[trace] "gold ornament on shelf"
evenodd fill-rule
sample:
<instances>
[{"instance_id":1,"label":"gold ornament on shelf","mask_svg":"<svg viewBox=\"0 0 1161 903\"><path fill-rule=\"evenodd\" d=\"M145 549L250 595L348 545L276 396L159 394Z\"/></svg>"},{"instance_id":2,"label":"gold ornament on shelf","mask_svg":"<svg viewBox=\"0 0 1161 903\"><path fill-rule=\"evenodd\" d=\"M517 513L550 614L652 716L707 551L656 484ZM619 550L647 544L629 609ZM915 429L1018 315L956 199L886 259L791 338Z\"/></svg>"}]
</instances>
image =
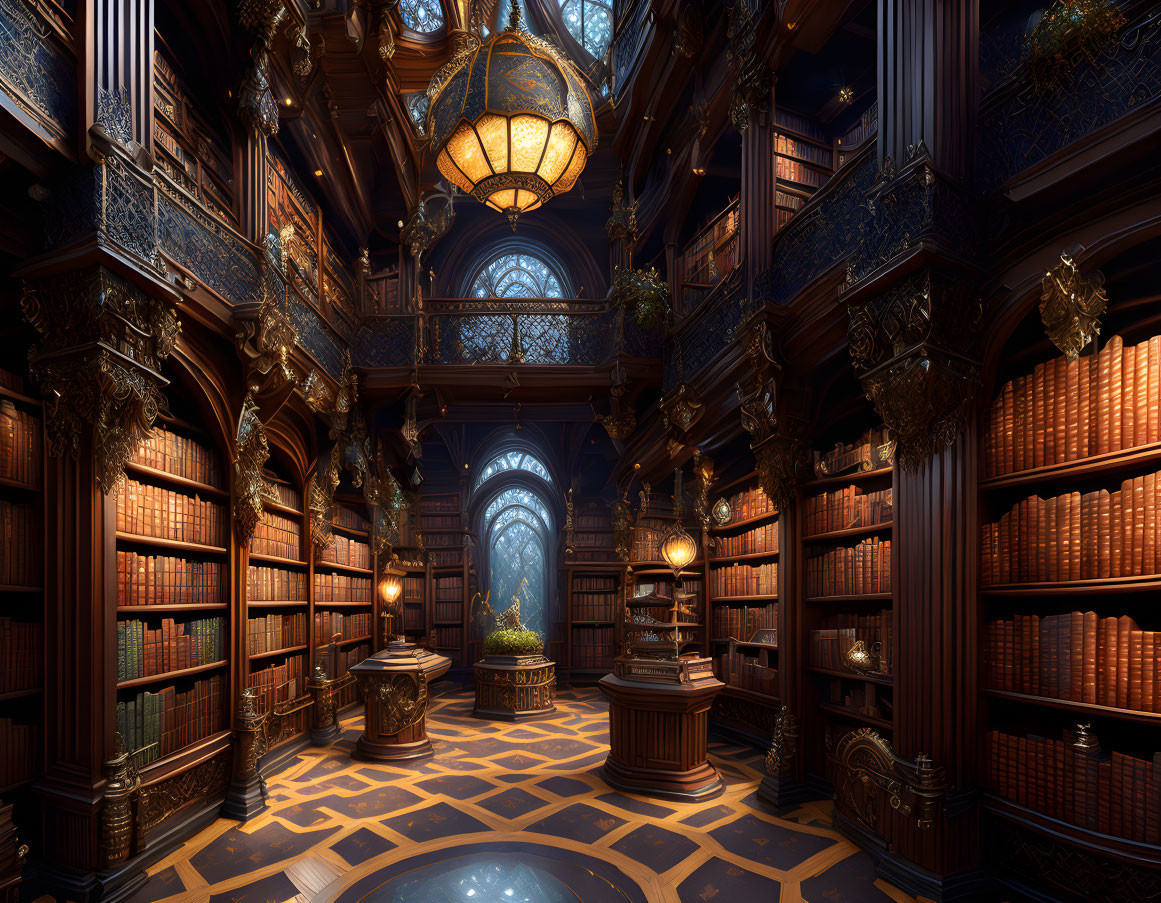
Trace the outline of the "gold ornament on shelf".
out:
<instances>
[{"instance_id":1,"label":"gold ornament on shelf","mask_svg":"<svg viewBox=\"0 0 1161 903\"><path fill-rule=\"evenodd\" d=\"M572 189L597 144L597 129L592 104L577 69L556 47L522 30L518 3L514 1L508 27L482 43L476 35L464 31L459 51L433 78L428 90L429 104L427 128L438 170L450 182L488 206L506 214L514 231L519 216Z\"/></svg>"},{"instance_id":2,"label":"gold ornament on shelf","mask_svg":"<svg viewBox=\"0 0 1161 903\"><path fill-rule=\"evenodd\" d=\"M1100 331L1100 320L1107 308L1107 295L1103 288L1103 275L1095 271L1090 278L1082 276L1070 254L1062 253L1058 265L1044 274L1039 312L1048 337L1065 355L1069 361L1076 360L1080 352Z\"/></svg>"}]
</instances>

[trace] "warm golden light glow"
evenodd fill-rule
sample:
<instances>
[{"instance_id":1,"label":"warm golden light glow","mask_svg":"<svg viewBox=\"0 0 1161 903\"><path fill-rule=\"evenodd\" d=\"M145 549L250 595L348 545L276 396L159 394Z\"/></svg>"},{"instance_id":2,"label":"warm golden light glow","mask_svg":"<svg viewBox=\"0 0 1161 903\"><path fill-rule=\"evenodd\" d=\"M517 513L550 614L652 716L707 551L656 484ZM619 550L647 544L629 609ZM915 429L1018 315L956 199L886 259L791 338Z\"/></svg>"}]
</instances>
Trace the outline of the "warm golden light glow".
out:
<instances>
[{"instance_id":1,"label":"warm golden light glow","mask_svg":"<svg viewBox=\"0 0 1161 903\"><path fill-rule=\"evenodd\" d=\"M681 525L677 524L662 540L660 550L662 557L668 566L677 574L695 559L697 551L697 543Z\"/></svg>"},{"instance_id":2,"label":"warm golden light glow","mask_svg":"<svg viewBox=\"0 0 1161 903\"><path fill-rule=\"evenodd\" d=\"M381 580L379 588L382 599L390 605L394 603L399 597L402 591L402 582L399 576L392 574L388 574Z\"/></svg>"}]
</instances>

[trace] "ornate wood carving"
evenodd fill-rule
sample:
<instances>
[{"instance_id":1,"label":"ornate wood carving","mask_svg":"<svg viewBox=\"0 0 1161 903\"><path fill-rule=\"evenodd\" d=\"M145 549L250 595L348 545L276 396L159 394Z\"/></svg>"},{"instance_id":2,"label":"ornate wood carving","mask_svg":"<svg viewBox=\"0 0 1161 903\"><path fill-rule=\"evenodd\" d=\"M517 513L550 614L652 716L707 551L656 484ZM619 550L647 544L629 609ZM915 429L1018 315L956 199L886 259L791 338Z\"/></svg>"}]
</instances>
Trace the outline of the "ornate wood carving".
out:
<instances>
[{"instance_id":1,"label":"ornate wood carving","mask_svg":"<svg viewBox=\"0 0 1161 903\"><path fill-rule=\"evenodd\" d=\"M1042 321L1048 338L1065 354L1069 361L1076 360L1080 352L1100 331L1100 320L1107 308L1107 295L1103 287L1104 277L1098 270L1086 277L1081 274L1070 254L1062 252L1059 264L1045 273L1042 282L1042 293L1039 307Z\"/></svg>"},{"instance_id":2,"label":"ornate wood carving","mask_svg":"<svg viewBox=\"0 0 1161 903\"><path fill-rule=\"evenodd\" d=\"M777 777L790 773L792 760L796 754L799 736L798 722L796 716L783 704L775 717L771 743L764 760L765 769L768 775Z\"/></svg>"},{"instance_id":3,"label":"ornate wood carving","mask_svg":"<svg viewBox=\"0 0 1161 903\"><path fill-rule=\"evenodd\" d=\"M239 115L251 130L269 136L277 134L279 127L278 105L271 91L269 66L272 47L277 31L288 15L282 0L240 0L238 7L238 18L243 27L255 32L255 40L250 52L252 63L240 87L238 105Z\"/></svg>"},{"instance_id":4,"label":"ornate wood carving","mask_svg":"<svg viewBox=\"0 0 1161 903\"><path fill-rule=\"evenodd\" d=\"M968 408L977 388L979 365L969 354L974 348L982 308L960 281L939 277L926 270L906 278L879 297L849 306L848 338L851 357L866 394L895 438L898 460L912 472L941 444L952 445L965 427Z\"/></svg>"},{"instance_id":5,"label":"ornate wood carving","mask_svg":"<svg viewBox=\"0 0 1161 903\"><path fill-rule=\"evenodd\" d=\"M739 132L743 132L749 127L753 112L767 109L773 77L765 63L755 51L756 26L747 0L738 0L729 12L728 36L730 45L727 55L727 61L737 66L737 74L729 113L732 124Z\"/></svg>"},{"instance_id":6,"label":"ornate wood carving","mask_svg":"<svg viewBox=\"0 0 1161 903\"><path fill-rule=\"evenodd\" d=\"M610 242L622 241L627 246L632 246L636 239L637 233L636 203L627 201L625 195L623 177L619 177L618 181L614 187L610 212L610 216L606 222L605 227Z\"/></svg>"},{"instance_id":7,"label":"ornate wood carving","mask_svg":"<svg viewBox=\"0 0 1161 903\"><path fill-rule=\"evenodd\" d=\"M225 787L229 779L229 752L225 751L181 774L153 785L143 786L138 790L137 799L136 836L138 847L144 847L146 833L192 801L211 796Z\"/></svg>"},{"instance_id":8,"label":"ornate wood carving","mask_svg":"<svg viewBox=\"0 0 1161 903\"><path fill-rule=\"evenodd\" d=\"M683 382L677 385L673 390L661 399L660 406L664 428L668 430L671 426L681 432L687 432L704 413L704 403L689 385Z\"/></svg>"},{"instance_id":9,"label":"ornate wood carving","mask_svg":"<svg viewBox=\"0 0 1161 903\"><path fill-rule=\"evenodd\" d=\"M844 735L827 754L832 764L837 806L842 812L873 832L881 832L880 823L884 805L914 819L919 830L930 830L941 810L948 786L943 768L935 766L927 755L921 754L912 762L897 756L888 742L870 728L861 728Z\"/></svg>"},{"instance_id":10,"label":"ornate wood carving","mask_svg":"<svg viewBox=\"0 0 1161 903\"><path fill-rule=\"evenodd\" d=\"M379 732L383 735L395 735L422 721L426 713L428 697L427 675L421 670L413 672L370 676L360 673L357 681L360 694L365 700L372 695L378 696Z\"/></svg>"},{"instance_id":11,"label":"ornate wood carving","mask_svg":"<svg viewBox=\"0 0 1161 903\"><path fill-rule=\"evenodd\" d=\"M253 535L257 525L265 519L263 500L277 502L278 498L273 488L263 475L263 467L269 456L269 449L263 424L258 415L258 408L253 399L253 392L248 392L243 402L234 443L234 517L240 542L248 543Z\"/></svg>"},{"instance_id":12,"label":"ornate wood carving","mask_svg":"<svg viewBox=\"0 0 1161 903\"><path fill-rule=\"evenodd\" d=\"M24 317L37 331L42 341L30 351L30 366L45 398L46 430L50 454L78 456L82 430L92 428L96 453L98 482L105 493L115 492L123 478L123 467L150 432L159 409L166 405L162 391L167 382L160 374L161 363L174 350L181 325L171 304L149 296L109 270L99 266L94 270L69 272L26 285L22 301Z\"/></svg>"},{"instance_id":13,"label":"ornate wood carving","mask_svg":"<svg viewBox=\"0 0 1161 903\"><path fill-rule=\"evenodd\" d=\"M101 849L105 868L112 868L127 861L131 855L134 832L133 802L140 783L139 777L121 736L116 734L116 752L113 758L104 763L105 782L101 814Z\"/></svg>"}]
</instances>

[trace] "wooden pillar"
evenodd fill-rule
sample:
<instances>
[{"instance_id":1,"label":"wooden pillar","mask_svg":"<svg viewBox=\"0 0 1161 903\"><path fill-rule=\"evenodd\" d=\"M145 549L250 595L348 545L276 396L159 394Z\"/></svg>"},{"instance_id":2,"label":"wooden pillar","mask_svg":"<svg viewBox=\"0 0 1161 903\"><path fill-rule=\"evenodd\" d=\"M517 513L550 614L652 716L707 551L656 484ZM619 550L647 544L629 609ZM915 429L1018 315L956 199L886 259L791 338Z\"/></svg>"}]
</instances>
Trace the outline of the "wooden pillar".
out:
<instances>
[{"instance_id":1,"label":"wooden pillar","mask_svg":"<svg viewBox=\"0 0 1161 903\"><path fill-rule=\"evenodd\" d=\"M773 240L776 230L773 86L770 87L768 104L754 109L751 114L751 125L742 132L741 204L740 217L740 244L747 299L753 299L755 282L772 267L773 253Z\"/></svg>"},{"instance_id":2,"label":"wooden pillar","mask_svg":"<svg viewBox=\"0 0 1161 903\"><path fill-rule=\"evenodd\" d=\"M148 151L152 151L154 80L153 76L154 28L154 9L152 0L85 0L83 11L84 23L83 67L82 72L86 150L92 155L96 154L90 139L90 129L98 125L109 136L123 145L139 144Z\"/></svg>"},{"instance_id":3,"label":"wooden pillar","mask_svg":"<svg viewBox=\"0 0 1161 903\"><path fill-rule=\"evenodd\" d=\"M264 244L266 235L269 230L267 203L267 140L265 134L253 129L246 129L245 143L241 146L239 176L241 189L238 195L239 217L243 235L261 248Z\"/></svg>"}]
</instances>

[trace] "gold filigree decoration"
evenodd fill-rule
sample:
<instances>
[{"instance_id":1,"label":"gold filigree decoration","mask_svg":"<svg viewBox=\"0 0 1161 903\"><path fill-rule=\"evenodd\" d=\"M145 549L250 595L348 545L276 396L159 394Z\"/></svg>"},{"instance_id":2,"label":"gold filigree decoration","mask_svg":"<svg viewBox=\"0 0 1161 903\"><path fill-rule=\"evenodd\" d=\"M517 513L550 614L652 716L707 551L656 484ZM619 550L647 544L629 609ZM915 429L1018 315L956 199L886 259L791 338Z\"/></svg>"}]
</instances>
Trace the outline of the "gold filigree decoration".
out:
<instances>
[{"instance_id":1,"label":"gold filigree decoration","mask_svg":"<svg viewBox=\"0 0 1161 903\"><path fill-rule=\"evenodd\" d=\"M102 795L101 826L101 851L106 868L111 868L128 861L132 851L134 818L133 809L133 800L140 784L140 779L123 739L119 732L115 737L115 750L113 758L104 763L105 786Z\"/></svg>"},{"instance_id":2,"label":"gold filigree decoration","mask_svg":"<svg viewBox=\"0 0 1161 903\"><path fill-rule=\"evenodd\" d=\"M737 75L729 112L731 122L739 132L744 132L750 125L753 112L767 109L772 76L766 64L755 51L756 29L748 0L738 0L730 9L727 34L730 44L727 54L727 61L737 65Z\"/></svg>"},{"instance_id":3,"label":"gold filigree decoration","mask_svg":"<svg viewBox=\"0 0 1161 903\"><path fill-rule=\"evenodd\" d=\"M248 392L243 402L234 443L234 517L240 543L248 543L252 537L258 524L265 520L263 501L278 502L278 497L273 487L263 475L263 468L269 457L269 448L264 429L252 392Z\"/></svg>"},{"instance_id":4,"label":"gold filigree decoration","mask_svg":"<svg viewBox=\"0 0 1161 903\"><path fill-rule=\"evenodd\" d=\"M764 763L767 774L776 777L788 774L791 768L791 763L797 751L799 732L797 718L784 704L777 712L770 746L765 756Z\"/></svg>"},{"instance_id":5,"label":"gold filigree decoration","mask_svg":"<svg viewBox=\"0 0 1161 903\"><path fill-rule=\"evenodd\" d=\"M77 458L85 429L92 429L98 483L105 494L115 493L123 480L123 468L150 434L159 409L165 408L161 363L174 349L181 325L171 304L148 296L104 267L83 273L68 273L25 286L22 301L23 314L42 339L29 353L30 367L45 400L45 430L50 454L59 457L67 452Z\"/></svg>"},{"instance_id":6,"label":"gold filigree decoration","mask_svg":"<svg viewBox=\"0 0 1161 903\"><path fill-rule=\"evenodd\" d=\"M833 767L837 806L842 813L855 819L869 830L877 832L885 805L914 820L919 830L930 830L942 810L943 801L949 787L943 768L935 766L929 757L920 753L913 762L897 756L888 742L870 728L860 728L843 736L828 755Z\"/></svg>"},{"instance_id":7,"label":"gold filigree decoration","mask_svg":"<svg viewBox=\"0 0 1161 903\"><path fill-rule=\"evenodd\" d=\"M140 788L137 795L136 833L138 845L143 846L146 832L160 824L168 817L193 801L212 795L225 787L229 779L228 761L230 753L224 752L171 779Z\"/></svg>"},{"instance_id":8,"label":"gold filigree decoration","mask_svg":"<svg viewBox=\"0 0 1161 903\"><path fill-rule=\"evenodd\" d=\"M622 176L614 186L610 216L605 225L606 231L610 242L621 240L629 247L635 242L637 235L636 203L626 201Z\"/></svg>"},{"instance_id":9,"label":"gold filigree decoration","mask_svg":"<svg viewBox=\"0 0 1161 903\"><path fill-rule=\"evenodd\" d=\"M659 406L661 411L664 429L668 429L672 426L681 432L686 432L704 415L704 403L697 395L691 386L682 382L661 399Z\"/></svg>"},{"instance_id":10,"label":"gold filigree decoration","mask_svg":"<svg viewBox=\"0 0 1161 903\"><path fill-rule=\"evenodd\" d=\"M1100 51L1113 41L1127 20L1113 0L1057 0L1045 11L1024 45L1024 65L1029 75L1033 89L1039 94L1047 96L1065 91L1070 87L1070 74L1082 62L1098 67Z\"/></svg>"},{"instance_id":11,"label":"gold filigree decoration","mask_svg":"<svg viewBox=\"0 0 1161 903\"><path fill-rule=\"evenodd\" d=\"M277 134L279 126L278 105L272 94L270 79L270 56L276 33L289 14L281 0L240 0L238 7L238 18L243 27L256 32L256 37L250 52L252 63L239 90L238 108L240 117L254 132L270 136Z\"/></svg>"},{"instance_id":12,"label":"gold filigree decoration","mask_svg":"<svg viewBox=\"0 0 1161 903\"><path fill-rule=\"evenodd\" d=\"M1061 350L1070 361L1076 360L1083 348L1099 334L1101 317L1106 313L1108 298L1103 286L1104 278L1098 271L1085 278L1079 271L1072 257L1062 252L1059 264L1045 273L1042 282L1042 293L1039 307L1042 321L1049 339Z\"/></svg>"}]
</instances>

